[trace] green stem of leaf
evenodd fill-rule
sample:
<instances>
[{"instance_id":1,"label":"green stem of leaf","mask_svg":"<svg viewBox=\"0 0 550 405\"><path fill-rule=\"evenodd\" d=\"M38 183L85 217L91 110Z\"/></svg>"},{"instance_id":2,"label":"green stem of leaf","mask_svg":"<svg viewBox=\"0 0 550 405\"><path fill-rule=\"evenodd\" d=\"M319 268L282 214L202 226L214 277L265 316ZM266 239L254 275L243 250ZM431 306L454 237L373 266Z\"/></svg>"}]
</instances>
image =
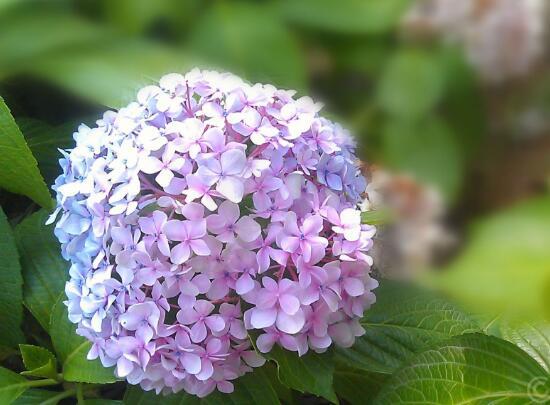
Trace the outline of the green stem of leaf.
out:
<instances>
[{"instance_id":1,"label":"green stem of leaf","mask_svg":"<svg viewBox=\"0 0 550 405\"><path fill-rule=\"evenodd\" d=\"M77 384L76 389L76 393L77 401L78 405L84 405L85 403L83 392L83 385L81 384Z\"/></svg>"},{"instance_id":2,"label":"green stem of leaf","mask_svg":"<svg viewBox=\"0 0 550 405\"><path fill-rule=\"evenodd\" d=\"M56 404L62 399L70 397L75 396L76 392L76 389L69 389L71 390L64 391L57 395L48 399L41 403L41 405L47 405Z\"/></svg>"},{"instance_id":3,"label":"green stem of leaf","mask_svg":"<svg viewBox=\"0 0 550 405\"><path fill-rule=\"evenodd\" d=\"M39 387L55 385L60 384L60 381L59 381L52 379L41 379L43 380L38 380L28 381L26 384L27 387Z\"/></svg>"}]
</instances>

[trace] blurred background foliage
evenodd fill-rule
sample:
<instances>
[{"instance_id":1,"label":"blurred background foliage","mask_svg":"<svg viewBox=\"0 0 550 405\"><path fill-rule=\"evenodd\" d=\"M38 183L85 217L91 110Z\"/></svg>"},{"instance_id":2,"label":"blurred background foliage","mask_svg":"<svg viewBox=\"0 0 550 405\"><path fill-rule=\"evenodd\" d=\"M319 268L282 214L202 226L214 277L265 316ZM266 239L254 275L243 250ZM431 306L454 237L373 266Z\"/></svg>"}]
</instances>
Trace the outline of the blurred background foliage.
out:
<instances>
[{"instance_id":1,"label":"blurred background foliage","mask_svg":"<svg viewBox=\"0 0 550 405\"><path fill-rule=\"evenodd\" d=\"M135 90L172 71L184 72L196 66L229 70L251 81L267 82L313 96L326 104L325 113L352 129L358 140L360 155L373 186L368 194L370 210L379 203L393 212L393 222L379 232L380 247L376 250L378 272L393 277L419 279L463 300L474 308L496 314L509 309L523 317L550 317L550 201L547 194L550 169L550 77L548 54L543 51L528 70L504 79L495 70L494 79L481 74L459 41L447 41L442 33L420 30L406 18L419 3L426 3L424 23L430 19L429 1L393 0L290 0L274 1L148 0L0 0L0 92L16 119L48 185L57 175L57 148L71 148L73 131L81 121L91 124L107 108L118 108L135 98ZM10 220L15 223L35 209L26 199L2 191L0 197ZM419 258L413 269L401 270L414 259Z\"/></svg>"}]
</instances>

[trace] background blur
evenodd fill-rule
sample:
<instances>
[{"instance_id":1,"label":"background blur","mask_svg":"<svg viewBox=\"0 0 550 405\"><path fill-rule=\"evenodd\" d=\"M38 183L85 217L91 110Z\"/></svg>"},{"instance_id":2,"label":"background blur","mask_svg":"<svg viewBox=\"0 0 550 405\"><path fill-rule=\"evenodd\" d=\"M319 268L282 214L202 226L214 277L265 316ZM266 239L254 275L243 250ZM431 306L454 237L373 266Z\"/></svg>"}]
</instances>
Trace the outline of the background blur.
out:
<instances>
[{"instance_id":1,"label":"background blur","mask_svg":"<svg viewBox=\"0 0 550 405\"><path fill-rule=\"evenodd\" d=\"M327 0L246 1L168 0L56 0L48 1L0 0L0 94L6 99L50 185L58 173L57 148L71 148L73 131L80 122L93 123L106 108L118 108L134 98L136 89L172 71L184 72L195 66L229 70L251 81L269 82L313 96L326 104L324 114L347 125L356 135L365 172L370 181L364 205L369 222L382 223L375 248L376 270L386 277L411 279L436 286L489 316L507 310L523 317L550 317L550 98L549 5L547 0ZM1 191L2 204L15 219L29 211L27 200Z\"/></svg>"}]
</instances>

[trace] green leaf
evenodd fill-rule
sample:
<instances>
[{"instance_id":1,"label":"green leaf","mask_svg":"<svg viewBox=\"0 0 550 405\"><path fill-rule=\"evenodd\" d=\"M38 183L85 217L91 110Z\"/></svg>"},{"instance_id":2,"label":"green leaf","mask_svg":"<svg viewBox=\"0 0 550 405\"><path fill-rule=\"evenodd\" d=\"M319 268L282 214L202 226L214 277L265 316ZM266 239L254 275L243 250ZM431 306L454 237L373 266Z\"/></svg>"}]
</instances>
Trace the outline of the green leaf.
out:
<instances>
[{"instance_id":1,"label":"green leaf","mask_svg":"<svg viewBox=\"0 0 550 405\"><path fill-rule=\"evenodd\" d=\"M23 282L18 254L11 228L3 211L0 206L0 252L2 252L2 259L0 262L0 286L2 286L2 292L0 295L0 325L2 325L2 332L0 335L0 346L5 346L14 347L20 342L25 341L21 328L21 324L23 316L22 295L22 286Z\"/></svg>"},{"instance_id":2,"label":"green leaf","mask_svg":"<svg viewBox=\"0 0 550 405\"><path fill-rule=\"evenodd\" d=\"M413 123L406 121L394 120L387 122L382 134L383 153L387 164L395 169L409 173L417 179L436 187L448 201L452 201L457 195L460 190L463 174L463 163L460 149L451 130L445 122L435 117Z\"/></svg>"},{"instance_id":3,"label":"green leaf","mask_svg":"<svg viewBox=\"0 0 550 405\"><path fill-rule=\"evenodd\" d=\"M445 73L438 58L434 54L414 49L405 49L399 51L390 59L379 84L378 93L378 103L383 111L396 118L411 120L424 116L437 105L443 93L445 80Z\"/></svg>"},{"instance_id":4,"label":"green leaf","mask_svg":"<svg viewBox=\"0 0 550 405\"><path fill-rule=\"evenodd\" d=\"M166 396L162 396L162 394L157 395L154 391L144 391L139 385L128 385L124 395L123 403L127 405L157 405L161 399L163 405L199 405L202 401L196 397L181 391L176 394L170 394Z\"/></svg>"},{"instance_id":5,"label":"green leaf","mask_svg":"<svg viewBox=\"0 0 550 405\"><path fill-rule=\"evenodd\" d=\"M469 234L469 242L460 256L444 270L427 275L430 282L440 287L443 291L461 300L470 307L473 312L483 312L495 315L504 313L510 318L518 317L524 320L550 319L550 273L547 268L550 260L550 197L544 196L520 204L479 220L472 228Z\"/></svg>"},{"instance_id":6,"label":"green leaf","mask_svg":"<svg viewBox=\"0 0 550 405\"><path fill-rule=\"evenodd\" d=\"M69 13L45 9L34 4L27 7L20 7L0 16L0 53L3 57L0 61L0 77L24 72L40 59L54 54L70 53L85 44L96 43L101 43L109 38L108 33L94 25Z\"/></svg>"},{"instance_id":7,"label":"green leaf","mask_svg":"<svg viewBox=\"0 0 550 405\"><path fill-rule=\"evenodd\" d=\"M445 63L446 85L446 91L443 103L443 111L455 133L460 134L457 140L462 150L463 154L469 158L476 158L475 154L489 132L487 120L488 116L484 105L485 101L482 93L483 89L479 84L478 76L474 68L465 58L464 53L457 49L448 48L442 54Z\"/></svg>"},{"instance_id":8,"label":"green leaf","mask_svg":"<svg viewBox=\"0 0 550 405\"><path fill-rule=\"evenodd\" d=\"M9 404L20 396L28 387L28 380L18 374L11 371L6 368L0 367L0 404Z\"/></svg>"},{"instance_id":9,"label":"green leaf","mask_svg":"<svg viewBox=\"0 0 550 405\"><path fill-rule=\"evenodd\" d=\"M335 394L332 386L333 382L334 360L332 350L326 353L320 354L311 351L305 355L300 357L294 352L282 349L278 346L275 346L272 351L263 356L276 362L278 367L278 375L279 379L285 386L304 393L311 393L325 398L334 403L339 403Z\"/></svg>"},{"instance_id":10,"label":"green leaf","mask_svg":"<svg viewBox=\"0 0 550 405\"><path fill-rule=\"evenodd\" d=\"M376 373L349 367L337 365L334 375L334 388L339 397L343 398L352 405L363 405L372 401L380 390L382 386L389 377L388 374Z\"/></svg>"},{"instance_id":11,"label":"green leaf","mask_svg":"<svg viewBox=\"0 0 550 405\"><path fill-rule=\"evenodd\" d=\"M60 393L56 391L51 391L39 389L28 389L15 400L11 405L41 405L55 397ZM88 401L85 402L88 404Z\"/></svg>"},{"instance_id":12,"label":"green leaf","mask_svg":"<svg viewBox=\"0 0 550 405\"><path fill-rule=\"evenodd\" d=\"M22 8L11 14L0 19L0 53L3 57L0 66L0 75L30 74L49 81L89 100L114 108L120 107L135 99L137 89L158 80L161 75L174 71L184 71L194 64L183 52L173 50L145 40L130 40L98 25L93 24L68 13L40 8L30 11Z\"/></svg>"},{"instance_id":13,"label":"green leaf","mask_svg":"<svg viewBox=\"0 0 550 405\"><path fill-rule=\"evenodd\" d=\"M0 0L0 11L4 13L4 9L8 8L14 4L15 4L19 1L15 0Z\"/></svg>"},{"instance_id":14,"label":"green leaf","mask_svg":"<svg viewBox=\"0 0 550 405\"><path fill-rule=\"evenodd\" d=\"M319 29L352 34L379 34L389 31L397 25L402 14L408 6L409 0L342 0L338 1L332 0L287 0L282 3L283 13L287 19L298 24Z\"/></svg>"},{"instance_id":15,"label":"green leaf","mask_svg":"<svg viewBox=\"0 0 550 405\"><path fill-rule=\"evenodd\" d=\"M54 355L48 350L41 347L23 344L19 345L23 360L23 362L27 370L21 373L23 375L56 379L57 375L56 360Z\"/></svg>"},{"instance_id":16,"label":"green leaf","mask_svg":"<svg viewBox=\"0 0 550 405\"><path fill-rule=\"evenodd\" d=\"M274 13L264 4L238 3L227 4L218 2L206 12L201 20L197 24L191 35L191 49L211 63L218 65L223 69L233 71L250 80L273 83L296 88L300 90L306 88L305 77L305 68L301 53L294 39L279 20L275 18Z\"/></svg>"},{"instance_id":17,"label":"green leaf","mask_svg":"<svg viewBox=\"0 0 550 405\"><path fill-rule=\"evenodd\" d=\"M85 405L123 405L124 403L123 401L107 399L86 399L85 401Z\"/></svg>"},{"instance_id":18,"label":"green leaf","mask_svg":"<svg viewBox=\"0 0 550 405\"><path fill-rule=\"evenodd\" d=\"M41 121L29 118L17 119L17 121L31 151L37 160L39 168L47 184L52 184L57 176L61 174L61 169L58 160L62 157L58 149L66 149L74 147L74 141L72 135L76 130L79 123L71 122L58 126L53 126Z\"/></svg>"},{"instance_id":19,"label":"green leaf","mask_svg":"<svg viewBox=\"0 0 550 405\"><path fill-rule=\"evenodd\" d=\"M185 73L193 64L193 59L180 51L176 52L151 42L113 39L109 42L67 53L55 54L34 63L29 72L37 76L52 82L84 98L112 108L118 108L126 105L135 99L138 90L146 85L155 83L162 75L172 72L178 72Z\"/></svg>"},{"instance_id":20,"label":"green leaf","mask_svg":"<svg viewBox=\"0 0 550 405\"><path fill-rule=\"evenodd\" d=\"M129 386L126 391L124 398L124 403L130 405L156 405L162 397L162 404L168 405L186 405L190 404L213 405L228 405L233 404L237 405L254 404L280 404L273 384L264 366L242 376L237 379L232 381L235 387L235 391L230 394L225 394L215 391L204 398L200 399L195 396L182 392L163 397L157 395L152 391L144 391L138 386Z\"/></svg>"},{"instance_id":21,"label":"green leaf","mask_svg":"<svg viewBox=\"0 0 550 405\"><path fill-rule=\"evenodd\" d=\"M68 312L66 307L63 302L64 293L62 293L53 308L51 317L50 328L50 335L56 352L62 364L63 376L64 380L75 382L98 383L110 383L116 381L113 368L107 368L103 367L99 359L89 360L86 358L91 346L91 342L76 334L76 325L72 324L68 319Z\"/></svg>"},{"instance_id":22,"label":"green leaf","mask_svg":"<svg viewBox=\"0 0 550 405\"><path fill-rule=\"evenodd\" d=\"M102 2L103 8L108 21L130 34L136 34L144 31L154 22L160 17L168 17L172 9L173 2L166 0L159 0L155 1L143 0L123 0L111 1L107 0Z\"/></svg>"},{"instance_id":23,"label":"green leaf","mask_svg":"<svg viewBox=\"0 0 550 405\"><path fill-rule=\"evenodd\" d=\"M23 136L2 97L0 95L0 186L11 192L26 195L40 205L47 208L52 207L52 202L50 194L38 169L36 161L27 145Z\"/></svg>"},{"instance_id":24,"label":"green leaf","mask_svg":"<svg viewBox=\"0 0 550 405\"><path fill-rule=\"evenodd\" d=\"M337 349L337 356L339 363L368 371L387 373L391 373L398 368L410 357L423 349L453 336L478 330L477 324L467 315L454 305L427 290L422 289L403 283L385 280L375 292L378 301L366 311L361 323L366 332L363 336L359 337L350 349Z\"/></svg>"},{"instance_id":25,"label":"green leaf","mask_svg":"<svg viewBox=\"0 0 550 405\"><path fill-rule=\"evenodd\" d=\"M478 403L508 403L521 404L537 402L542 403L550 399L550 377L541 366L524 352L510 343L494 337L481 334L469 334L450 339L414 357L406 366L399 370L391 377L374 402L376 404L419 403L451 403L455 404Z\"/></svg>"},{"instance_id":26,"label":"green leaf","mask_svg":"<svg viewBox=\"0 0 550 405\"><path fill-rule=\"evenodd\" d=\"M550 372L550 323L544 322L507 321L506 321L500 323L500 333L503 339L507 340L515 344L527 353L533 358L548 372Z\"/></svg>"},{"instance_id":27,"label":"green leaf","mask_svg":"<svg viewBox=\"0 0 550 405\"><path fill-rule=\"evenodd\" d=\"M45 226L48 215L47 211L41 210L28 217L15 227L15 236L20 255L24 283L23 288L23 297L25 305L45 330L49 330L50 316L54 305L63 289L68 276L69 264L61 258L59 243L53 233L53 225Z\"/></svg>"}]
</instances>

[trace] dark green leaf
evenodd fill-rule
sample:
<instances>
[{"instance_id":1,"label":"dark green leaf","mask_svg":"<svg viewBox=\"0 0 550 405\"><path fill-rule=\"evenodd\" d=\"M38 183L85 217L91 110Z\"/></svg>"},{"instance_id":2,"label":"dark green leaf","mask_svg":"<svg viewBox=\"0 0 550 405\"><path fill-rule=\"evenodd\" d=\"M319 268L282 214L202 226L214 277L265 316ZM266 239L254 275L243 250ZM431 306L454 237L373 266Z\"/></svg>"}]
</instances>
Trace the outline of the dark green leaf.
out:
<instances>
[{"instance_id":1,"label":"dark green leaf","mask_svg":"<svg viewBox=\"0 0 550 405\"><path fill-rule=\"evenodd\" d=\"M53 53L69 52L86 43L98 43L108 38L107 33L94 25L86 21L68 13L42 9L35 5L19 8L0 16L0 54L2 58L0 62L0 77L23 72L41 58L48 57Z\"/></svg>"},{"instance_id":2,"label":"dark green leaf","mask_svg":"<svg viewBox=\"0 0 550 405\"><path fill-rule=\"evenodd\" d=\"M446 91L443 106L444 113L455 133L460 134L457 140L465 156L473 157L484 139L484 135L488 133L487 121L482 90L478 84L478 77L472 66L464 58L463 53L453 50L443 54L445 63L446 85Z\"/></svg>"},{"instance_id":3,"label":"dark green leaf","mask_svg":"<svg viewBox=\"0 0 550 405\"><path fill-rule=\"evenodd\" d=\"M25 119L18 119L19 126L27 141L28 145L36 159L41 172L47 184L52 184L57 176L61 174L61 169L58 160L62 157L58 149L67 149L74 146L74 142L72 135L77 129L78 123L71 122L58 126L52 126L40 121L27 118Z\"/></svg>"},{"instance_id":4,"label":"dark green leaf","mask_svg":"<svg viewBox=\"0 0 550 405\"><path fill-rule=\"evenodd\" d=\"M23 344L19 345L25 367L28 370L20 373L24 375L56 379L57 375L56 360L54 355L47 349L36 346Z\"/></svg>"},{"instance_id":5,"label":"dark green leaf","mask_svg":"<svg viewBox=\"0 0 550 405\"><path fill-rule=\"evenodd\" d=\"M197 24L196 29L192 32L191 45L192 49L207 60L223 69L228 69L250 80L266 82L302 89L306 88L305 77L305 68L300 52L294 39L266 5L254 5L250 3L237 3L227 4L219 2L209 10Z\"/></svg>"},{"instance_id":6,"label":"dark green leaf","mask_svg":"<svg viewBox=\"0 0 550 405\"><path fill-rule=\"evenodd\" d=\"M147 392L142 390L139 386L132 387L128 387L124 397L124 403L130 405L156 405L160 399L164 405L189 405L193 404L202 405L228 405L233 404L237 405L254 404L280 404L273 384L270 380L264 366L253 371L233 381L236 390L230 394L225 394L215 391L204 398L200 399L195 396L182 392L166 396L157 395L152 391Z\"/></svg>"},{"instance_id":7,"label":"dark green leaf","mask_svg":"<svg viewBox=\"0 0 550 405\"><path fill-rule=\"evenodd\" d=\"M373 400L389 376L386 374L370 372L350 367L337 365L334 375L334 388L337 394L348 402L353 405L363 405Z\"/></svg>"},{"instance_id":8,"label":"dark green leaf","mask_svg":"<svg viewBox=\"0 0 550 405\"><path fill-rule=\"evenodd\" d=\"M515 404L544 403L550 400L550 377L541 366L524 352L509 342L490 336L479 334L469 334L450 339L416 356L403 368L397 371L389 380L376 399L374 404L419 403L458 404L475 403L511 403Z\"/></svg>"},{"instance_id":9,"label":"dark green leaf","mask_svg":"<svg viewBox=\"0 0 550 405\"><path fill-rule=\"evenodd\" d=\"M399 51L390 59L380 82L378 92L378 103L382 109L393 117L410 120L425 116L439 101L444 90L445 76L440 61L432 54L416 50L406 49Z\"/></svg>"},{"instance_id":10,"label":"dark green leaf","mask_svg":"<svg viewBox=\"0 0 550 405\"><path fill-rule=\"evenodd\" d=\"M36 161L27 145L23 136L2 97L0 97L0 187L4 188L11 192L26 195L37 203L44 207L49 208L53 205L50 194L38 169Z\"/></svg>"},{"instance_id":11,"label":"dark green leaf","mask_svg":"<svg viewBox=\"0 0 550 405\"><path fill-rule=\"evenodd\" d=\"M139 386L135 386L129 385L126 390L124 397L123 403L127 405L155 405L162 401L163 405L199 405L201 401L196 397L182 391L176 394L170 394L165 396L161 394L157 395L154 391L145 391Z\"/></svg>"},{"instance_id":12,"label":"dark green leaf","mask_svg":"<svg viewBox=\"0 0 550 405\"><path fill-rule=\"evenodd\" d=\"M62 364L63 378L67 381L93 383L108 383L116 381L113 368L104 368L98 359L90 360L86 358L91 346L91 342L76 334L76 326L69 321L67 309L63 302L64 293L62 293L53 308L51 317L50 330L50 335L56 352Z\"/></svg>"},{"instance_id":13,"label":"dark green leaf","mask_svg":"<svg viewBox=\"0 0 550 405\"><path fill-rule=\"evenodd\" d=\"M22 221L15 229L15 236L21 259L22 270L24 283L23 294L24 304L39 322L45 330L49 329L51 311L59 295L63 291L68 275L69 264L61 258L59 243L53 234L53 226L45 226L48 215L47 211L41 210Z\"/></svg>"},{"instance_id":14,"label":"dark green leaf","mask_svg":"<svg viewBox=\"0 0 550 405\"><path fill-rule=\"evenodd\" d=\"M454 135L444 121L434 117L415 123L397 120L389 121L383 131L383 151L386 162L391 167L408 173L420 180L436 187L448 201L452 201L458 193L462 182L463 170L462 156Z\"/></svg>"},{"instance_id":15,"label":"dark green leaf","mask_svg":"<svg viewBox=\"0 0 550 405\"><path fill-rule=\"evenodd\" d=\"M11 371L6 368L0 367L0 404L9 404L20 396L28 387L28 380L18 374Z\"/></svg>"},{"instance_id":16,"label":"dark green leaf","mask_svg":"<svg viewBox=\"0 0 550 405\"><path fill-rule=\"evenodd\" d=\"M408 0L342 0L338 1L330 0L287 0L282 3L284 14L290 21L311 27L339 32L354 34L377 34L389 31L397 24L403 12L408 6Z\"/></svg>"},{"instance_id":17,"label":"dark green leaf","mask_svg":"<svg viewBox=\"0 0 550 405\"><path fill-rule=\"evenodd\" d=\"M111 1L107 0L102 2L107 19L119 28L129 33L134 34L141 32L146 29L156 20L160 17L168 16L171 10L173 2L166 0L158 0L154 1L146 0L123 0Z\"/></svg>"},{"instance_id":18,"label":"dark green leaf","mask_svg":"<svg viewBox=\"0 0 550 405\"><path fill-rule=\"evenodd\" d=\"M518 317L524 320L550 319L550 273L547 266L550 261L550 226L550 197L544 196L523 203L478 221L472 229L469 236L469 242L462 254L447 268L430 276L431 281L456 298L469 305L473 311L494 314L506 313L510 318Z\"/></svg>"},{"instance_id":19,"label":"dark green leaf","mask_svg":"<svg viewBox=\"0 0 550 405\"><path fill-rule=\"evenodd\" d=\"M28 389L14 401L11 405L41 405L55 397L60 394L58 392L39 389ZM88 401L85 403L88 404Z\"/></svg>"},{"instance_id":20,"label":"dark green leaf","mask_svg":"<svg viewBox=\"0 0 550 405\"><path fill-rule=\"evenodd\" d=\"M275 346L272 351L264 355L277 363L279 380L288 387L304 393L311 393L325 398L334 403L338 402L332 386L333 382L334 363L333 352L318 354L311 351L302 357L298 357L297 353L282 349L278 346Z\"/></svg>"},{"instance_id":21,"label":"dark green leaf","mask_svg":"<svg viewBox=\"0 0 550 405\"><path fill-rule=\"evenodd\" d=\"M403 283L385 280L375 292L378 301L366 311L361 323L367 332L359 338L350 349L338 349L337 354L339 362L349 366L369 371L385 373L391 373L400 366L411 356L429 346L453 336L478 330L477 324L467 315L451 303L428 291Z\"/></svg>"},{"instance_id":22,"label":"dark green leaf","mask_svg":"<svg viewBox=\"0 0 550 405\"><path fill-rule=\"evenodd\" d=\"M57 84L82 97L109 107L116 108L127 105L130 101L135 100L137 89L156 82L164 74L172 72L185 73L192 65L192 59L182 52L173 52L168 49L152 43L143 41L123 41L115 39L107 43L65 54L57 54L37 62L28 70L32 73Z\"/></svg>"},{"instance_id":23,"label":"dark green leaf","mask_svg":"<svg viewBox=\"0 0 550 405\"><path fill-rule=\"evenodd\" d=\"M2 252L2 259L0 262L0 286L2 286L2 292L0 295L0 325L2 325L2 332L0 335L0 346L5 346L14 347L19 343L24 341L24 337L21 331L21 324L23 316L22 296L23 282L21 274L21 268L17 250L11 228L2 209L0 207L0 252Z\"/></svg>"}]
</instances>

